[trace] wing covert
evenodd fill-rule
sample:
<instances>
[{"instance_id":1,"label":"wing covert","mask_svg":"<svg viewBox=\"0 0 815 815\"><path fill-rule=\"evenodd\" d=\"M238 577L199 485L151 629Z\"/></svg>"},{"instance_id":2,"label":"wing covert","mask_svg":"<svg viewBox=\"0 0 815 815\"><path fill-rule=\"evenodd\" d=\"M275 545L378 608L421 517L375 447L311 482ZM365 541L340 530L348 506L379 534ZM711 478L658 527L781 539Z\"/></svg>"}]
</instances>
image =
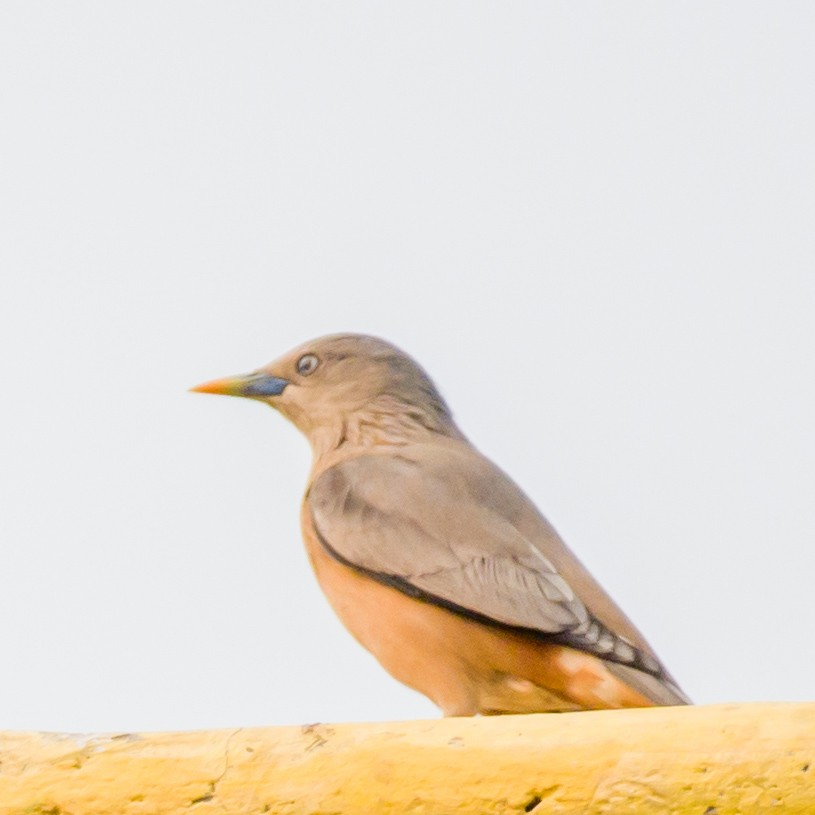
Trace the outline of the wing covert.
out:
<instances>
[{"instance_id":1,"label":"wing covert","mask_svg":"<svg viewBox=\"0 0 815 815\"><path fill-rule=\"evenodd\" d=\"M446 468L443 474L406 456L370 455L349 459L327 470L312 483L307 499L315 529L323 546L337 559L408 594L491 624L527 631L658 676L662 675L659 663L595 619L546 556L489 501L480 500L486 485L470 481L462 468Z\"/></svg>"}]
</instances>

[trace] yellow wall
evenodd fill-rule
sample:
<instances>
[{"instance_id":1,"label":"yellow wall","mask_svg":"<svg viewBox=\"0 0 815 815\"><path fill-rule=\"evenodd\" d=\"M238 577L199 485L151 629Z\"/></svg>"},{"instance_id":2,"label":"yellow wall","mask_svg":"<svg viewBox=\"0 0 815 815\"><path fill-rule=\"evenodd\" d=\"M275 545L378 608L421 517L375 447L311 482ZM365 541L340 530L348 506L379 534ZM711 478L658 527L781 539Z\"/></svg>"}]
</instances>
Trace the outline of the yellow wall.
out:
<instances>
[{"instance_id":1,"label":"yellow wall","mask_svg":"<svg viewBox=\"0 0 815 815\"><path fill-rule=\"evenodd\" d=\"M733 705L369 724L322 725L176 733L91 736L19 733L0 733L0 815L225 815L273 813L460 815L497 815L501 813L564 813L584 815L647 813L727 815L754 813L815 813L815 703Z\"/></svg>"}]
</instances>

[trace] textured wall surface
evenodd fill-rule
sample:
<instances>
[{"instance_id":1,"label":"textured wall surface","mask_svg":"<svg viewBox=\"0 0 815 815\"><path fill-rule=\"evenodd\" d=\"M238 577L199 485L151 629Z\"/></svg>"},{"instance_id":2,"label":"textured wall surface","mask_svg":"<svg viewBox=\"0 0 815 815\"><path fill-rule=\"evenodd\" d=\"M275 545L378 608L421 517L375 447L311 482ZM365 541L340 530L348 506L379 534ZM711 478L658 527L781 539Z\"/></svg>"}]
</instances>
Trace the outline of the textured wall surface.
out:
<instances>
[{"instance_id":1,"label":"textured wall surface","mask_svg":"<svg viewBox=\"0 0 815 815\"><path fill-rule=\"evenodd\" d=\"M110 815L261 813L353 813L446 815L518 813L693 813L697 815L732 815L736 813L815 813L815 703L735 705L368 724L348 724L151 734L81 735L30 733L0 733L0 814L5 815Z\"/></svg>"}]
</instances>

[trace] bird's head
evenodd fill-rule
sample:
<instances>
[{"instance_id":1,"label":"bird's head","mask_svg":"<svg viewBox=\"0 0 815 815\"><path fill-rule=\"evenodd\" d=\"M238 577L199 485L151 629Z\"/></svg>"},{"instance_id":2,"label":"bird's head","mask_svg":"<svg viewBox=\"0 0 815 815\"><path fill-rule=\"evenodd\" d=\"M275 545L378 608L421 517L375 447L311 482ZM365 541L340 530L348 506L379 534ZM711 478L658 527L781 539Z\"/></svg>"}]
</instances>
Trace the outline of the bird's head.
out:
<instances>
[{"instance_id":1,"label":"bird's head","mask_svg":"<svg viewBox=\"0 0 815 815\"><path fill-rule=\"evenodd\" d=\"M363 422L393 426L399 422L432 431L450 433L457 432L446 404L427 374L412 358L386 341L367 335L344 334L322 337L303 344L271 363L248 374L215 380L193 387L193 391L246 397L267 403L287 417L313 441L322 431Z\"/></svg>"}]
</instances>

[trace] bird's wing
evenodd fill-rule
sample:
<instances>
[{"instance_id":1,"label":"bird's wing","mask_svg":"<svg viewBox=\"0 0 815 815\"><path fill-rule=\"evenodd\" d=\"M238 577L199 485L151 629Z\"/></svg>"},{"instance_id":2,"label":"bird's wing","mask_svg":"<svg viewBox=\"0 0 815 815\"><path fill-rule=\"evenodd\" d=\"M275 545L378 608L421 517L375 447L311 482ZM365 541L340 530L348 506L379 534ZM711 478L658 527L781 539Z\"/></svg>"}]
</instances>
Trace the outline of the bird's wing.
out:
<instances>
[{"instance_id":1,"label":"bird's wing","mask_svg":"<svg viewBox=\"0 0 815 815\"><path fill-rule=\"evenodd\" d=\"M595 618L527 531L519 531L512 503L529 501L501 471L479 456L478 462L457 460L456 455L368 455L346 460L325 471L313 483L306 498L319 541L336 559L408 594L486 623L520 630L597 655L615 666L645 673L658 680L669 679L654 655L614 631ZM541 533L555 534L547 524Z\"/></svg>"}]
</instances>

